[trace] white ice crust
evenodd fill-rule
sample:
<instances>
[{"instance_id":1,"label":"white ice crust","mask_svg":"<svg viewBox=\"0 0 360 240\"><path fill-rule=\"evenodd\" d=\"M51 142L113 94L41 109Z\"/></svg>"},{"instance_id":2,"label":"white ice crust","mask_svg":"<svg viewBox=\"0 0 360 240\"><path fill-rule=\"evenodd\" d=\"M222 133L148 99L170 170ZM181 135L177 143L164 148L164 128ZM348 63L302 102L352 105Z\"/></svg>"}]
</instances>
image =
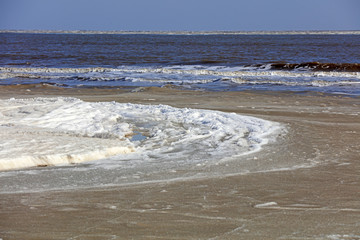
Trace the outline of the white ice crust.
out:
<instances>
[{"instance_id":1,"label":"white ice crust","mask_svg":"<svg viewBox=\"0 0 360 240\"><path fill-rule=\"evenodd\" d=\"M198 109L176 108L164 105L149 105L127 104L112 102L85 102L75 98L59 98L16 99L0 100L0 170L49 165L68 164L107 158L115 155L125 159L135 155L145 161L152 161L156 159L181 159L195 163L215 158L219 160L251 153L260 150L262 145L266 144L272 136L279 128L279 124L257 118L231 113Z\"/></svg>"}]
</instances>

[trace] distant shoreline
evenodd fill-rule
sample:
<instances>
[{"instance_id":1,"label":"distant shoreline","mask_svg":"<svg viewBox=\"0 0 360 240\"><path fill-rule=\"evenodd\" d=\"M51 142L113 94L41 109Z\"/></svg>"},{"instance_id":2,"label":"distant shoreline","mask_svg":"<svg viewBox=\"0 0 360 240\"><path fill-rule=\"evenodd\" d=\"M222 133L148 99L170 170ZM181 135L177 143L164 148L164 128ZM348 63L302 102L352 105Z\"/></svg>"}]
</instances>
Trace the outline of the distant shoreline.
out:
<instances>
[{"instance_id":1,"label":"distant shoreline","mask_svg":"<svg viewBox=\"0 0 360 240\"><path fill-rule=\"evenodd\" d=\"M322 30L298 31L104 31L82 30L0 30L0 33L26 33L49 34L145 34L168 35L360 35L360 30L342 30L338 31Z\"/></svg>"}]
</instances>

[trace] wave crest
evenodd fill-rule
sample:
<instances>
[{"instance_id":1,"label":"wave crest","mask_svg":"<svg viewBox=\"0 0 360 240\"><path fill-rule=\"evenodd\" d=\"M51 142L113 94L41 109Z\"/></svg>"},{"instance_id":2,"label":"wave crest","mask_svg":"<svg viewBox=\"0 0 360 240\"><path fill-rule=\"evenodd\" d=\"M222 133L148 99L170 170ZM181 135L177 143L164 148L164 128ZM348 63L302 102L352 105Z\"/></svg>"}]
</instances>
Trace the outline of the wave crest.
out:
<instances>
[{"instance_id":1,"label":"wave crest","mask_svg":"<svg viewBox=\"0 0 360 240\"><path fill-rule=\"evenodd\" d=\"M191 65L176 65L164 67L147 67L121 66L117 68L30 68L0 67L0 79L4 79L2 85L34 84L45 83L62 87L108 87L131 86L158 86L175 85L189 88L195 88L202 87L216 90L229 83L238 84L258 85L263 84L276 86L281 85L295 87L319 87L356 85L360 84L360 71L354 71L360 67L360 64L324 64L316 62L311 63L292 64L284 63L278 63L256 66L241 66L237 67L221 66Z\"/></svg>"}]
</instances>

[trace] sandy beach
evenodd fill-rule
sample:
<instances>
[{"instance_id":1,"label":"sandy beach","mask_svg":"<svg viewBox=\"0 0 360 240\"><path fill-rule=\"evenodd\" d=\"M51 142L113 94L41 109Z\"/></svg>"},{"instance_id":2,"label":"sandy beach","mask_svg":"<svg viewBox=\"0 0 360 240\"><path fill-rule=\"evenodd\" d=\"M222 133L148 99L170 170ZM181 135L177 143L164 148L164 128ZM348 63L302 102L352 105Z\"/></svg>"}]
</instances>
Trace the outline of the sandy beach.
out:
<instances>
[{"instance_id":1,"label":"sandy beach","mask_svg":"<svg viewBox=\"0 0 360 240\"><path fill-rule=\"evenodd\" d=\"M210 168L207 170L222 172L222 167L227 174L214 177L182 181L170 181L103 188L93 188L27 193L0 193L0 238L4 240L13 239L71 239L75 240L104 239L360 239L360 139L360 99L335 95L327 95L318 93L264 92L215 92L187 91L170 88L104 89L85 89L78 88L68 89L38 85L28 86L0 86L0 99L17 98L67 96L75 97L85 101L110 101L149 104L165 104L173 106L216 110L242 114L282 123L287 127L287 134L279 138L277 142L266 145L261 152L249 156L247 161L241 163L228 163ZM248 174L226 171L229 167L235 169L244 166L252 171ZM271 170L273 162L282 165L283 169Z\"/></svg>"}]
</instances>

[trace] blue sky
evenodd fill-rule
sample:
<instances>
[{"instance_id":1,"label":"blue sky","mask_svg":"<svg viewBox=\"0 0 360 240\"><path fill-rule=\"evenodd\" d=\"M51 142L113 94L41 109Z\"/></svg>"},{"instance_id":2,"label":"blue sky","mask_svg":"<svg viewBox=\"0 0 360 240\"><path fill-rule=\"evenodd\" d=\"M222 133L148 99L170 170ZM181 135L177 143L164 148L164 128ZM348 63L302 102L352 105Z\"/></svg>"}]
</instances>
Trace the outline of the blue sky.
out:
<instances>
[{"instance_id":1,"label":"blue sky","mask_svg":"<svg viewBox=\"0 0 360 240\"><path fill-rule=\"evenodd\" d=\"M238 0L0 0L0 29L29 30L127 30L168 31L172 30L179 31L183 30L194 31L232 30L237 31L280 30L360 30L360 0L250 0L246 1Z\"/></svg>"}]
</instances>

